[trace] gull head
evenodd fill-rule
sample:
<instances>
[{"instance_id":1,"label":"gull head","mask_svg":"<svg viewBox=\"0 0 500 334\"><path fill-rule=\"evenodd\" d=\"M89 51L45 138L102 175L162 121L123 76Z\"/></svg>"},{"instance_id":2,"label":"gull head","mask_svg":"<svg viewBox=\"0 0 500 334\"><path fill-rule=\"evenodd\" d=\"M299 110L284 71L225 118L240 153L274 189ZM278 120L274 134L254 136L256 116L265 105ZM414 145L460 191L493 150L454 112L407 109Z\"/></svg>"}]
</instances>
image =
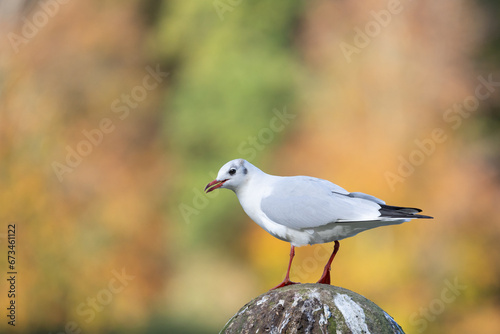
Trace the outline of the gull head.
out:
<instances>
[{"instance_id":1,"label":"gull head","mask_svg":"<svg viewBox=\"0 0 500 334\"><path fill-rule=\"evenodd\" d=\"M250 163L243 159L235 159L224 164L219 171L216 179L208 184L205 188L205 190L207 193L219 188L225 188L230 189L234 191L241 185L245 183L248 179L249 170L253 167Z\"/></svg>"}]
</instances>

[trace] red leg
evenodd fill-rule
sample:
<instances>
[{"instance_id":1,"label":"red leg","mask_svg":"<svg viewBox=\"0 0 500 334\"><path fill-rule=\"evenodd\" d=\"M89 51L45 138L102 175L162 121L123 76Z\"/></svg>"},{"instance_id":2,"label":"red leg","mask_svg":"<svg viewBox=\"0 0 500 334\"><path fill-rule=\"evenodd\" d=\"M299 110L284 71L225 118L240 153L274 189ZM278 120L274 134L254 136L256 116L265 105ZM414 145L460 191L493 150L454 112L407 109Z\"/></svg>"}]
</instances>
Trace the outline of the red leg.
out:
<instances>
[{"instance_id":1,"label":"red leg","mask_svg":"<svg viewBox=\"0 0 500 334\"><path fill-rule=\"evenodd\" d=\"M330 276L331 264L335 256L339 249L340 245L339 241L335 241L335 243L333 251L324 269L324 271L321 277L318 281L317 283L326 284L330 284Z\"/></svg>"},{"instance_id":2,"label":"red leg","mask_svg":"<svg viewBox=\"0 0 500 334\"><path fill-rule=\"evenodd\" d=\"M288 267L285 278L280 284L270 289L271 290L272 290L283 287L288 285L297 284L299 283L290 281L289 276L292 262L293 258L295 255L295 246L291 245L290 256Z\"/></svg>"}]
</instances>

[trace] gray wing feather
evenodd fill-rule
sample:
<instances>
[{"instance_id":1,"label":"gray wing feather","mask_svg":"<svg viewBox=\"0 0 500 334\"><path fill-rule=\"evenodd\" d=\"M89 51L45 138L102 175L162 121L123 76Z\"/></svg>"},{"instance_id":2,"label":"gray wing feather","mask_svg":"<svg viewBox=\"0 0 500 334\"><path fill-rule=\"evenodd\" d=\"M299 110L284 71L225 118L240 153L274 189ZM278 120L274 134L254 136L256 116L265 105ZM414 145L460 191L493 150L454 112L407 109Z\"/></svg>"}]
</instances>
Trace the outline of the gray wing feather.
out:
<instances>
[{"instance_id":1,"label":"gray wing feather","mask_svg":"<svg viewBox=\"0 0 500 334\"><path fill-rule=\"evenodd\" d=\"M272 221L291 228L300 229L310 228L324 225L338 221L358 221L377 220L380 215L380 210L379 200L369 195L358 193L352 196L344 189L326 180L309 177L297 176L299 177L286 177L274 183L272 193L261 200L261 209Z\"/></svg>"},{"instance_id":2,"label":"gray wing feather","mask_svg":"<svg viewBox=\"0 0 500 334\"><path fill-rule=\"evenodd\" d=\"M375 197L374 196L359 192L352 192L347 196L353 197L366 199L377 203L380 204L386 204L385 201L382 200Z\"/></svg>"}]
</instances>

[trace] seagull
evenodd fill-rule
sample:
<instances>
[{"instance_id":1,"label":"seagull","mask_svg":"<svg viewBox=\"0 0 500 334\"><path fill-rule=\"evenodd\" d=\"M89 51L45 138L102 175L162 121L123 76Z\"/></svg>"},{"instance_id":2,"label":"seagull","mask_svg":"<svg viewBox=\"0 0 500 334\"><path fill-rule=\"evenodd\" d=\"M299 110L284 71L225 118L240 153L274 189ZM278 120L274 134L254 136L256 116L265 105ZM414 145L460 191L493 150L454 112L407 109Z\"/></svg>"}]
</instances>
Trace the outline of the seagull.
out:
<instances>
[{"instance_id":1,"label":"seagull","mask_svg":"<svg viewBox=\"0 0 500 334\"><path fill-rule=\"evenodd\" d=\"M226 188L234 191L244 211L249 217L266 231L275 237L291 244L290 256L285 279L271 290L298 283L290 280L290 270L295 253L295 247L331 242L335 242L333 251L317 283L330 284L330 276L331 264L340 246L339 240L351 237L363 231L382 226L400 224L415 219L432 219L433 217L417 214L423 210L415 208L388 205L382 200L362 192L350 192L327 180L308 176L278 176L267 174L244 159L235 159L224 164L219 171L216 179L204 187L207 193L219 188Z\"/></svg>"}]
</instances>

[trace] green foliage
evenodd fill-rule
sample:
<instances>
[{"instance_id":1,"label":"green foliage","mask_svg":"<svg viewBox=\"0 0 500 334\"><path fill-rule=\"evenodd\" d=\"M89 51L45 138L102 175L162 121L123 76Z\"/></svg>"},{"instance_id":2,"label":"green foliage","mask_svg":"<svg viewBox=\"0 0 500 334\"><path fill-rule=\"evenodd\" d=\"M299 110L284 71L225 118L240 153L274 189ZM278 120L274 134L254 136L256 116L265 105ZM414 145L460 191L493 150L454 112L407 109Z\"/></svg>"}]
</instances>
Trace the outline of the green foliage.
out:
<instances>
[{"instance_id":1,"label":"green foliage","mask_svg":"<svg viewBox=\"0 0 500 334\"><path fill-rule=\"evenodd\" d=\"M220 166L229 160L243 156L240 146L249 136L255 136L262 128L266 127L273 116L272 109L293 108L299 70L293 43L293 31L300 8L299 1L283 2L243 2L222 14L217 12L217 7L210 2L199 2L174 1L167 4L162 13L158 33L161 52L172 64L171 71L173 82L166 105L164 132L169 148L178 159L179 174L174 185L179 202L173 207L182 203L193 207L193 188L201 189L212 179ZM211 201L209 207L203 209L203 213L191 215L189 221L194 228L187 230L197 244L213 231L219 231L229 218L226 209L227 201Z\"/></svg>"}]
</instances>

